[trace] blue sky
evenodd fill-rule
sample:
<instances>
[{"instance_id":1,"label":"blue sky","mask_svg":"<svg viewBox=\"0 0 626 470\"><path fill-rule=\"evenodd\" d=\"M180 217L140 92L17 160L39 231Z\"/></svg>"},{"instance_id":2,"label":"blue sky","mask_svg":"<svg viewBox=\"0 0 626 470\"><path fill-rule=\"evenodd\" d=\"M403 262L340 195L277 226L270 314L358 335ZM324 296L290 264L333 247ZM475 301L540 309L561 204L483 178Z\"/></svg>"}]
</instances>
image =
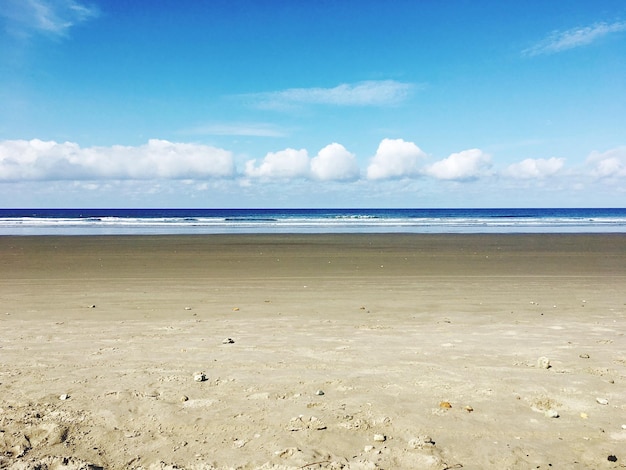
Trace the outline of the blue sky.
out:
<instances>
[{"instance_id":1,"label":"blue sky","mask_svg":"<svg viewBox=\"0 0 626 470\"><path fill-rule=\"evenodd\" d=\"M0 15L0 207L626 207L626 3L621 0L560 2L323 0L300 1L256 0L133 0L2 0Z\"/></svg>"}]
</instances>

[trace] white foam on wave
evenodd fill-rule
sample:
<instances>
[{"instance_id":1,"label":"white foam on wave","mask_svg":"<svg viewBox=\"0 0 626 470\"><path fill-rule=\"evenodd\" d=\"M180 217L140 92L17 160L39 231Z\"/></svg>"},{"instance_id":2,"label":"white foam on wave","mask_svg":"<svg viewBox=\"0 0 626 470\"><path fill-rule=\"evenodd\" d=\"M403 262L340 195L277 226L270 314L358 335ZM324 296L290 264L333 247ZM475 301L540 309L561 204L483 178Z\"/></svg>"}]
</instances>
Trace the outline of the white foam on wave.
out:
<instances>
[{"instance_id":1,"label":"white foam on wave","mask_svg":"<svg viewBox=\"0 0 626 470\"><path fill-rule=\"evenodd\" d=\"M539 216L535 217L508 215L504 217L489 214L470 216L399 217L398 213L362 214L357 213L333 214L296 214L275 212L277 213L245 216L206 216L202 215L186 216L104 216L50 217L0 217L0 235L41 235L56 234L65 235L132 234L264 233L396 233L400 232L413 233L556 233L615 232L626 233L626 217Z\"/></svg>"}]
</instances>

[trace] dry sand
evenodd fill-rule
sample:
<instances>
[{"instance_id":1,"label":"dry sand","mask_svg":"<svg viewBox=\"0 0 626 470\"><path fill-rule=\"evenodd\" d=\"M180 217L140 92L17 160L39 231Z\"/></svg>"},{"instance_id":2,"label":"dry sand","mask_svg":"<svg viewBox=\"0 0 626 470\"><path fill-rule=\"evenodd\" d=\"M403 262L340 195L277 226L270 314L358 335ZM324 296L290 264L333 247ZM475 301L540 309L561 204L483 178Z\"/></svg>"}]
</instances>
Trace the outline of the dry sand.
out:
<instances>
[{"instance_id":1,"label":"dry sand","mask_svg":"<svg viewBox=\"0 0 626 470\"><path fill-rule=\"evenodd\" d=\"M626 235L315 235L68 237L0 237L0 468L17 469L341 469L598 469L626 467ZM207 375L203 382L194 381L196 371Z\"/></svg>"}]
</instances>

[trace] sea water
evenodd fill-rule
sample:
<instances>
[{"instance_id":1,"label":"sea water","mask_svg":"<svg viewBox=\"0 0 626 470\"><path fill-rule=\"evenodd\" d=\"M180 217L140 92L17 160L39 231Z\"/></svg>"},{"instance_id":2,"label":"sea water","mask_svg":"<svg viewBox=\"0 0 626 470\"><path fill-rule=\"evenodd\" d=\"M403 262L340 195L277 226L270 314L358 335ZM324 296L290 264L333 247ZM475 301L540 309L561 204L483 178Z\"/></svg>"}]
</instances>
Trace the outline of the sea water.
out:
<instances>
[{"instance_id":1,"label":"sea water","mask_svg":"<svg viewBox=\"0 0 626 470\"><path fill-rule=\"evenodd\" d=\"M190 234L288 233L626 233L626 208L499 209L0 209L0 235L111 235Z\"/></svg>"}]
</instances>

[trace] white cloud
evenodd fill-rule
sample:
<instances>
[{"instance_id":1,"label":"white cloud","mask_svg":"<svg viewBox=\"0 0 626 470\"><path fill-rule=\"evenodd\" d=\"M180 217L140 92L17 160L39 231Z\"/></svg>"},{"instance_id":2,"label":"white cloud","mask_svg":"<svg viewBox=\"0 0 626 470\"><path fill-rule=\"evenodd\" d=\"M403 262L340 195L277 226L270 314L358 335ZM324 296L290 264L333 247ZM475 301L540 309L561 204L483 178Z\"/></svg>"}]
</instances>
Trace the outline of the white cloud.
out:
<instances>
[{"instance_id":1,"label":"white cloud","mask_svg":"<svg viewBox=\"0 0 626 470\"><path fill-rule=\"evenodd\" d=\"M316 157L312 158L311 163L311 173L314 178L325 181L328 180L345 181L358 179L360 171L355 155L351 153L340 144L333 143L320 150Z\"/></svg>"},{"instance_id":2,"label":"white cloud","mask_svg":"<svg viewBox=\"0 0 626 470\"><path fill-rule=\"evenodd\" d=\"M182 143L176 143L154 139L141 146L134 147L128 146L96 147L81 148L78 144L70 142L60 143L35 139L30 141L18 140L0 142L0 181L36 180L149 179L179 179L183 178L198 179L218 177L231 177L234 173L234 160L231 152L210 146Z\"/></svg>"},{"instance_id":3,"label":"white cloud","mask_svg":"<svg viewBox=\"0 0 626 470\"><path fill-rule=\"evenodd\" d=\"M584 27L575 28L565 31L556 31L552 33L545 39L531 47L522 51L523 55L529 57L551 54L590 44L600 38L609 34L621 32L626 30L626 22L616 22L610 24L603 22Z\"/></svg>"},{"instance_id":4,"label":"white cloud","mask_svg":"<svg viewBox=\"0 0 626 470\"><path fill-rule=\"evenodd\" d=\"M485 154L479 149L471 149L451 154L450 156L431 165L426 168L426 173L435 178L446 180L469 180L478 178L485 175L487 170L491 165L491 159L489 155Z\"/></svg>"},{"instance_id":5,"label":"white cloud","mask_svg":"<svg viewBox=\"0 0 626 470\"><path fill-rule=\"evenodd\" d=\"M367 178L373 180L401 178L414 176L419 174L419 161L427 155L416 145L412 142L407 142L401 139L383 139L379 145L376 153L367 168Z\"/></svg>"},{"instance_id":6,"label":"white cloud","mask_svg":"<svg viewBox=\"0 0 626 470\"><path fill-rule=\"evenodd\" d=\"M306 149L297 150L289 148L278 152L269 152L264 158L258 167L255 160L247 161L245 167L245 173L248 177L274 179L284 179L309 177L309 158Z\"/></svg>"},{"instance_id":7,"label":"white cloud","mask_svg":"<svg viewBox=\"0 0 626 470\"><path fill-rule=\"evenodd\" d=\"M6 28L15 33L24 34L22 33L38 32L60 36L64 36L72 26L98 16L100 11L94 6L83 3L76 0L5 0L0 12L7 22Z\"/></svg>"},{"instance_id":8,"label":"white cloud","mask_svg":"<svg viewBox=\"0 0 626 470\"><path fill-rule=\"evenodd\" d=\"M226 135L239 136L262 137L282 137L286 136L286 132L275 125L264 123L225 123L221 124L212 124L202 125L179 132L185 135Z\"/></svg>"},{"instance_id":9,"label":"white cloud","mask_svg":"<svg viewBox=\"0 0 626 470\"><path fill-rule=\"evenodd\" d=\"M362 180L359 184L366 185L373 181L385 181L398 192L403 185L412 184L410 179L428 176L436 180L469 181L497 175L492 169L491 157L479 149L471 149L452 154L429 165L425 164L426 154L413 142L387 138L382 140L366 168L361 168L356 156L339 143L332 143L324 147L311 159L306 149L287 148L276 152L269 152L263 158L247 161L243 167L236 169L234 153L227 150L200 144L180 143L154 139L138 146L81 147L78 143L34 140L12 140L0 141L0 183L49 182L58 186L72 180L85 190L101 191L105 185L118 184L167 184L178 191L182 185L194 188L195 192L237 181L239 187L249 191L256 186L255 191L273 181L285 188L295 188L303 183L312 184L318 183L318 188L340 187L340 183L352 183ZM626 176L626 147L622 146L602 152L592 152L586 160L586 171L565 172L565 158L527 159L511 164L499 173L503 177L520 180L541 180L556 175L570 177L572 188L577 178L595 179L598 184L623 187L623 180ZM420 184L437 184L422 178Z\"/></svg>"},{"instance_id":10,"label":"white cloud","mask_svg":"<svg viewBox=\"0 0 626 470\"><path fill-rule=\"evenodd\" d=\"M607 178L617 178L626 177L626 147L619 147L603 152L593 151L587 159L587 163L592 166L591 175L594 177L602 179Z\"/></svg>"},{"instance_id":11,"label":"white cloud","mask_svg":"<svg viewBox=\"0 0 626 470\"><path fill-rule=\"evenodd\" d=\"M274 92L250 94L242 96L255 102L258 107L270 109L288 109L299 105L316 104L340 106L383 106L397 104L405 100L413 89L415 85L389 80L365 81L352 84L341 84L332 88L295 88Z\"/></svg>"},{"instance_id":12,"label":"white cloud","mask_svg":"<svg viewBox=\"0 0 626 470\"><path fill-rule=\"evenodd\" d=\"M520 162L508 166L503 172L504 175L516 179L539 179L555 175L557 173L561 170L564 165L565 159L553 157L548 159L526 159Z\"/></svg>"}]
</instances>

